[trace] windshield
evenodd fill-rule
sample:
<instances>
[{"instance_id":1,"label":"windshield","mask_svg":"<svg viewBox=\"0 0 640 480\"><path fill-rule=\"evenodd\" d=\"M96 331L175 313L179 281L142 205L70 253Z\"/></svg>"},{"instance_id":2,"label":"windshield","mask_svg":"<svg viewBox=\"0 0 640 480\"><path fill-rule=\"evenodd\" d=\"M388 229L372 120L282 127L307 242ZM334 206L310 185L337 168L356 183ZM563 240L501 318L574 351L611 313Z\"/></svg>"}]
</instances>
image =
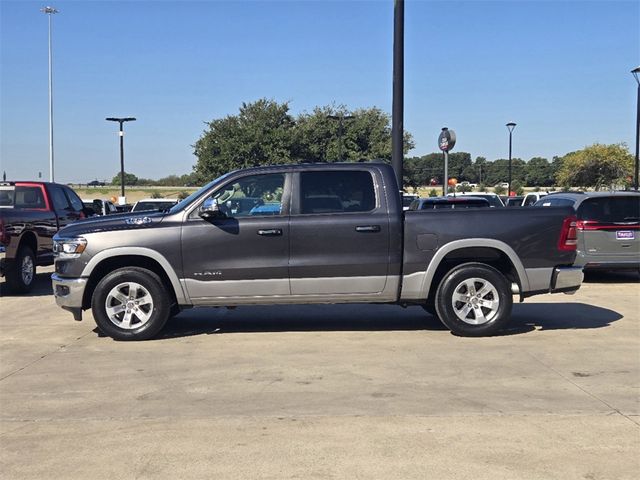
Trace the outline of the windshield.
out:
<instances>
[{"instance_id":1,"label":"windshield","mask_svg":"<svg viewBox=\"0 0 640 480\"><path fill-rule=\"evenodd\" d=\"M172 214L179 212L189 205L196 199L209 190L216 184L225 179L225 178L233 172L229 172L213 180L201 188L184 199L173 206L167 213Z\"/></svg>"}]
</instances>

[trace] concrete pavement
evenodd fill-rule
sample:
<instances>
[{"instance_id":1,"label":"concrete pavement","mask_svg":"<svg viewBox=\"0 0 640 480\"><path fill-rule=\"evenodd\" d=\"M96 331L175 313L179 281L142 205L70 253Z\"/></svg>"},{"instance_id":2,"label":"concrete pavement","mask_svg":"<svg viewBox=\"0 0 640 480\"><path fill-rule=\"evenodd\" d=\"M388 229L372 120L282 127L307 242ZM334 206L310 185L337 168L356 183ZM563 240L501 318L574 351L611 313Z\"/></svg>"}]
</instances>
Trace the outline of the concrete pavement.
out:
<instances>
[{"instance_id":1,"label":"concrete pavement","mask_svg":"<svg viewBox=\"0 0 640 480\"><path fill-rule=\"evenodd\" d=\"M344 306L254 307L190 310L173 319L161 339L133 344L98 336L89 313L83 322L73 322L71 315L55 307L46 276L41 274L35 296L0 298L0 467L4 478L231 478L317 478L610 479L636 478L640 467L640 285L636 274L594 275L575 296L551 295L537 297L515 306L511 327L503 336L475 339L456 338L418 307L358 305Z\"/></svg>"}]
</instances>

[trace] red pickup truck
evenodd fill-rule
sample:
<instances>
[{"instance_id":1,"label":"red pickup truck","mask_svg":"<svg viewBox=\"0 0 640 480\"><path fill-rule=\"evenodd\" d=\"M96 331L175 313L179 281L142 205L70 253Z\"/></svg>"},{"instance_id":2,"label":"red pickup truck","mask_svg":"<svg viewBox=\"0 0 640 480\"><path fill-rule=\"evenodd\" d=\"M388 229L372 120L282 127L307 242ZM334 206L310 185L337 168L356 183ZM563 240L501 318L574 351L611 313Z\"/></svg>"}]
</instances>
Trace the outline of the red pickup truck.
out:
<instances>
[{"instance_id":1,"label":"red pickup truck","mask_svg":"<svg viewBox=\"0 0 640 480\"><path fill-rule=\"evenodd\" d=\"M53 265L52 239L58 230L73 222L86 216L83 203L75 192L67 186L49 182L0 182L0 276L6 276L7 285L12 292L21 293L28 292L33 286L37 266Z\"/></svg>"}]
</instances>

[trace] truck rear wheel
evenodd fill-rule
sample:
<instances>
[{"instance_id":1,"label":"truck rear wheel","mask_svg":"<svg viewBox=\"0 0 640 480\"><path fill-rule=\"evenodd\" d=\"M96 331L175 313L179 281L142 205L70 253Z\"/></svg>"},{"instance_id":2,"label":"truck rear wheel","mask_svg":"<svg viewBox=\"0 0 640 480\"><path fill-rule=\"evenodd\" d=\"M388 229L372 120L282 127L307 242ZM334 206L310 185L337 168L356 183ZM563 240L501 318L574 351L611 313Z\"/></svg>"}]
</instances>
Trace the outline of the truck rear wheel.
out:
<instances>
[{"instance_id":1,"label":"truck rear wheel","mask_svg":"<svg viewBox=\"0 0 640 480\"><path fill-rule=\"evenodd\" d=\"M7 286L11 292L18 293L26 293L31 290L35 281L36 271L36 262L34 253L29 246L23 245L18 250L16 257L7 270L6 275Z\"/></svg>"},{"instance_id":2,"label":"truck rear wheel","mask_svg":"<svg viewBox=\"0 0 640 480\"><path fill-rule=\"evenodd\" d=\"M440 319L454 334L462 336L489 336L494 334L506 325L510 318L512 306L512 295L509 283L502 273L490 266L479 263L467 263L454 268L443 278L436 292L435 305L437 314Z\"/></svg>"},{"instance_id":3,"label":"truck rear wheel","mask_svg":"<svg viewBox=\"0 0 640 480\"><path fill-rule=\"evenodd\" d=\"M170 298L160 278L154 272L138 267L128 267L116 270L105 276L97 285L92 298L92 312L97 325L102 332L117 340L147 340L157 335L164 326L169 317L171 308Z\"/></svg>"}]
</instances>

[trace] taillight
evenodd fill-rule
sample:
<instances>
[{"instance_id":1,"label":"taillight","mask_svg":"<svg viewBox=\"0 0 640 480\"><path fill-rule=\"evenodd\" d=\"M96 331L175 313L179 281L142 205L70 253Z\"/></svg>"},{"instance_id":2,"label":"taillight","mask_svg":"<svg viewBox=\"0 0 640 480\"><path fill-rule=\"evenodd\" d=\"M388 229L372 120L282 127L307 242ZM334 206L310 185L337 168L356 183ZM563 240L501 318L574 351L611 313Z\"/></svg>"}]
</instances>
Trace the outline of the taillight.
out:
<instances>
[{"instance_id":1,"label":"taillight","mask_svg":"<svg viewBox=\"0 0 640 480\"><path fill-rule=\"evenodd\" d=\"M577 247L577 232L578 224L576 216L572 216L564 219L562 226L560 238L558 244L558 249L561 251L575 251Z\"/></svg>"}]
</instances>

